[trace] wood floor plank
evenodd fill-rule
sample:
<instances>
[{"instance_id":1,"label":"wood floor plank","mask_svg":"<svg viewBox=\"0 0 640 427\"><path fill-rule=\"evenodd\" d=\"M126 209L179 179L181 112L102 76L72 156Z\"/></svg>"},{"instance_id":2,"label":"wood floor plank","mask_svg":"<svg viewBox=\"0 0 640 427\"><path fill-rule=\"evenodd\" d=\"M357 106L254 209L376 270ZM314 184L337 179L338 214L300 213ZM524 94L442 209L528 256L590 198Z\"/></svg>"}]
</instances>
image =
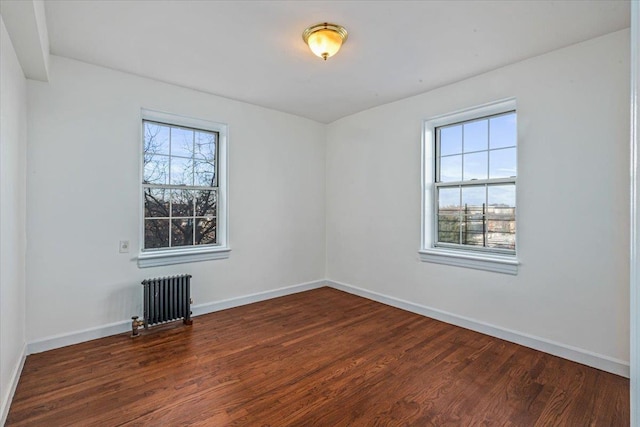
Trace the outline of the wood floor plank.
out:
<instances>
[{"instance_id":1,"label":"wood floor plank","mask_svg":"<svg viewBox=\"0 0 640 427\"><path fill-rule=\"evenodd\" d=\"M366 426L378 425L445 426L556 426L629 426L629 381L624 378L494 338L328 288L323 288L197 317L192 326L168 326L131 340L128 333L28 356L7 420L7 426L171 426L175 425L230 426Z\"/></svg>"}]
</instances>

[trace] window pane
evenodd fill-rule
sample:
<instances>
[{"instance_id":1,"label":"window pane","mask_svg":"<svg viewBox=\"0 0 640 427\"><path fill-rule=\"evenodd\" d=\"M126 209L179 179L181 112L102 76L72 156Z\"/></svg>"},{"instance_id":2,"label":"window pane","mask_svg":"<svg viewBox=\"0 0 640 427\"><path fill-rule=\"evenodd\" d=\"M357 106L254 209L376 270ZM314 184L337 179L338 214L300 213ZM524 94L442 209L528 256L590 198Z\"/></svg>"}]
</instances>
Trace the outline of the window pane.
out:
<instances>
[{"instance_id":1,"label":"window pane","mask_svg":"<svg viewBox=\"0 0 640 427\"><path fill-rule=\"evenodd\" d=\"M460 209L460 190L459 186L454 188L440 188L438 192L438 205L439 209Z\"/></svg>"},{"instance_id":2,"label":"window pane","mask_svg":"<svg viewBox=\"0 0 640 427\"><path fill-rule=\"evenodd\" d=\"M487 234L487 243L486 247L495 248L515 250L515 227L513 233L497 233L489 230ZM490 227L497 222L494 220L487 220ZM513 223L509 222L504 222L505 226Z\"/></svg>"},{"instance_id":3,"label":"window pane","mask_svg":"<svg viewBox=\"0 0 640 427\"><path fill-rule=\"evenodd\" d=\"M171 156L193 157L194 151L194 132L193 130L175 127L171 127Z\"/></svg>"},{"instance_id":4,"label":"window pane","mask_svg":"<svg viewBox=\"0 0 640 427\"><path fill-rule=\"evenodd\" d=\"M440 188L438 194L438 241L449 243L460 243L460 188Z\"/></svg>"},{"instance_id":5,"label":"window pane","mask_svg":"<svg viewBox=\"0 0 640 427\"><path fill-rule=\"evenodd\" d=\"M195 201L196 205L196 216L217 216L217 194L215 190L206 191L195 191L196 199Z\"/></svg>"},{"instance_id":6,"label":"window pane","mask_svg":"<svg viewBox=\"0 0 640 427\"><path fill-rule=\"evenodd\" d=\"M204 161L195 159L194 162L194 175L195 181L194 185L199 186L207 186L212 187L217 186L214 163L210 161Z\"/></svg>"},{"instance_id":7,"label":"window pane","mask_svg":"<svg viewBox=\"0 0 640 427\"><path fill-rule=\"evenodd\" d=\"M157 189L145 188L144 192L145 204L145 217L169 217L169 190L165 189Z\"/></svg>"},{"instance_id":8,"label":"window pane","mask_svg":"<svg viewBox=\"0 0 640 427\"><path fill-rule=\"evenodd\" d=\"M464 244L484 246L483 226L484 222L484 213L486 201L486 186L481 186L462 187L462 243Z\"/></svg>"},{"instance_id":9,"label":"window pane","mask_svg":"<svg viewBox=\"0 0 640 427\"><path fill-rule=\"evenodd\" d=\"M169 156L145 154L144 157L144 170L143 183L154 184L167 184L169 164Z\"/></svg>"},{"instance_id":10,"label":"window pane","mask_svg":"<svg viewBox=\"0 0 640 427\"><path fill-rule=\"evenodd\" d=\"M488 188L488 206L503 206L515 208L515 184L505 184L501 185L490 185Z\"/></svg>"},{"instance_id":11,"label":"window pane","mask_svg":"<svg viewBox=\"0 0 640 427\"><path fill-rule=\"evenodd\" d=\"M490 160L490 178L495 178L514 177L517 175L516 158L516 148L505 148L507 149L492 150L489 152Z\"/></svg>"},{"instance_id":12,"label":"window pane","mask_svg":"<svg viewBox=\"0 0 640 427\"><path fill-rule=\"evenodd\" d=\"M486 202L486 187L483 185L476 185L474 186L466 186L462 188L462 204L463 208L477 209L481 210L483 206Z\"/></svg>"},{"instance_id":13,"label":"window pane","mask_svg":"<svg viewBox=\"0 0 640 427\"><path fill-rule=\"evenodd\" d=\"M194 206L194 195L192 191L186 190L171 190L172 200L172 217L193 216Z\"/></svg>"},{"instance_id":14,"label":"window pane","mask_svg":"<svg viewBox=\"0 0 640 427\"><path fill-rule=\"evenodd\" d=\"M463 180L482 179L486 179L488 171L488 151L470 154L464 154L464 167Z\"/></svg>"},{"instance_id":15,"label":"window pane","mask_svg":"<svg viewBox=\"0 0 640 427\"><path fill-rule=\"evenodd\" d=\"M206 219L208 218L196 218L196 238L195 245L216 244L216 236L217 218Z\"/></svg>"},{"instance_id":16,"label":"window pane","mask_svg":"<svg viewBox=\"0 0 640 427\"><path fill-rule=\"evenodd\" d=\"M193 168L192 170L193 163L192 159L187 159L172 157L171 160L171 166L170 183L173 185L193 185Z\"/></svg>"},{"instance_id":17,"label":"window pane","mask_svg":"<svg viewBox=\"0 0 640 427\"><path fill-rule=\"evenodd\" d=\"M199 159L211 162L215 159L217 133L209 132L205 132L199 131L195 133L195 157Z\"/></svg>"},{"instance_id":18,"label":"window pane","mask_svg":"<svg viewBox=\"0 0 640 427\"><path fill-rule=\"evenodd\" d=\"M457 125L455 126L443 127L438 129L440 133L440 155L443 156L454 154L458 154L462 152L462 125Z\"/></svg>"},{"instance_id":19,"label":"window pane","mask_svg":"<svg viewBox=\"0 0 640 427\"><path fill-rule=\"evenodd\" d=\"M469 245L480 246L484 246L485 242L484 235L484 221L481 215L477 216L464 217L461 226L462 231L461 234L461 240L462 244Z\"/></svg>"},{"instance_id":20,"label":"window pane","mask_svg":"<svg viewBox=\"0 0 640 427\"><path fill-rule=\"evenodd\" d=\"M496 148L516 146L517 137L516 122L516 112L510 113L490 119L490 148Z\"/></svg>"},{"instance_id":21,"label":"window pane","mask_svg":"<svg viewBox=\"0 0 640 427\"><path fill-rule=\"evenodd\" d=\"M515 217L515 185L503 185L489 186L489 203L487 215L487 247L510 249L515 249L516 218Z\"/></svg>"},{"instance_id":22,"label":"window pane","mask_svg":"<svg viewBox=\"0 0 640 427\"><path fill-rule=\"evenodd\" d=\"M453 182L462 180L462 156L460 155L444 157L440 158L440 167L439 171L440 175L440 179L439 182Z\"/></svg>"},{"instance_id":23,"label":"window pane","mask_svg":"<svg viewBox=\"0 0 640 427\"><path fill-rule=\"evenodd\" d=\"M167 126L145 121L144 124L144 154L154 155L158 154L169 155L169 127Z\"/></svg>"},{"instance_id":24,"label":"window pane","mask_svg":"<svg viewBox=\"0 0 640 427\"><path fill-rule=\"evenodd\" d=\"M172 220L171 235L171 242L172 246L182 246L193 245L193 218L178 218Z\"/></svg>"},{"instance_id":25,"label":"window pane","mask_svg":"<svg viewBox=\"0 0 640 427\"><path fill-rule=\"evenodd\" d=\"M438 242L458 244L460 243L460 218L456 213L455 215L448 211L442 211L438 216Z\"/></svg>"},{"instance_id":26,"label":"window pane","mask_svg":"<svg viewBox=\"0 0 640 427\"><path fill-rule=\"evenodd\" d=\"M464 124L464 141L463 145L465 154L473 151L488 150L488 120L479 120L477 121L471 122Z\"/></svg>"},{"instance_id":27,"label":"window pane","mask_svg":"<svg viewBox=\"0 0 640 427\"><path fill-rule=\"evenodd\" d=\"M144 221L145 225L145 232L144 245L145 249L156 248L164 248L169 246L169 220L167 219L160 220L154 219L147 219Z\"/></svg>"}]
</instances>

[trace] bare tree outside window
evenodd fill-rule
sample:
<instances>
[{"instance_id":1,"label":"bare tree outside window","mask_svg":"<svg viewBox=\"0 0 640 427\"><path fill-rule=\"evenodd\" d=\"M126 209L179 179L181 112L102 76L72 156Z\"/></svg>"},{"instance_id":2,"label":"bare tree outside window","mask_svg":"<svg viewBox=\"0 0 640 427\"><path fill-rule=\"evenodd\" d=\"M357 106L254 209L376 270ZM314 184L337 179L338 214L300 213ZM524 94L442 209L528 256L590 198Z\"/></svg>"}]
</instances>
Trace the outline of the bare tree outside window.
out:
<instances>
[{"instance_id":1,"label":"bare tree outside window","mask_svg":"<svg viewBox=\"0 0 640 427\"><path fill-rule=\"evenodd\" d=\"M217 159L219 136L218 132L189 128L151 121L143 120L144 137L143 170L144 220L144 250L210 245L217 245L218 194Z\"/></svg>"}]
</instances>

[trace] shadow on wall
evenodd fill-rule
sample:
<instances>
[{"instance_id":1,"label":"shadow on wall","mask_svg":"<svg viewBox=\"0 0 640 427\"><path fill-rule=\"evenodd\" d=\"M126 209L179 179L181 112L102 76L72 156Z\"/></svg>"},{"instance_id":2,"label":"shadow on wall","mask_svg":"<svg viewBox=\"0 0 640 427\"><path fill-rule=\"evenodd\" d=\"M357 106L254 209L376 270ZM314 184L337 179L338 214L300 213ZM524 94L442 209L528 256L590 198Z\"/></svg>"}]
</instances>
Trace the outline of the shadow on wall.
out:
<instances>
[{"instance_id":1,"label":"shadow on wall","mask_svg":"<svg viewBox=\"0 0 640 427\"><path fill-rule=\"evenodd\" d=\"M117 322L127 320L134 316L143 316L142 298L143 288L140 281L128 281L123 283L118 284L108 297L105 309L104 318L113 319L113 322Z\"/></svg>"}]
</instances>

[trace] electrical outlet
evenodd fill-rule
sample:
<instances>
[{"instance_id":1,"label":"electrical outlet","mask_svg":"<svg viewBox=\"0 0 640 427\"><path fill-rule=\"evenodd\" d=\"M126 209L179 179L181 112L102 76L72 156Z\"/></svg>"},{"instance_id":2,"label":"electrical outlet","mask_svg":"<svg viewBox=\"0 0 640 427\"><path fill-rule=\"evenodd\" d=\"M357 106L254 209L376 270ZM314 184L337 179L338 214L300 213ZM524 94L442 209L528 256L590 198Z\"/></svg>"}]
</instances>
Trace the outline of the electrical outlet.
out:
<instances>
[{"instance_id":1,"label":"electrical outlet","mask_svg":"<svg viewBox=\"0 0 640 427\"><path fill-rule=\"evenodd\" d=\"M122 253L128 253L129 251L129 242L128 240L124 240L119 242L119 252Z\"/></svg>"}]
</instances>

